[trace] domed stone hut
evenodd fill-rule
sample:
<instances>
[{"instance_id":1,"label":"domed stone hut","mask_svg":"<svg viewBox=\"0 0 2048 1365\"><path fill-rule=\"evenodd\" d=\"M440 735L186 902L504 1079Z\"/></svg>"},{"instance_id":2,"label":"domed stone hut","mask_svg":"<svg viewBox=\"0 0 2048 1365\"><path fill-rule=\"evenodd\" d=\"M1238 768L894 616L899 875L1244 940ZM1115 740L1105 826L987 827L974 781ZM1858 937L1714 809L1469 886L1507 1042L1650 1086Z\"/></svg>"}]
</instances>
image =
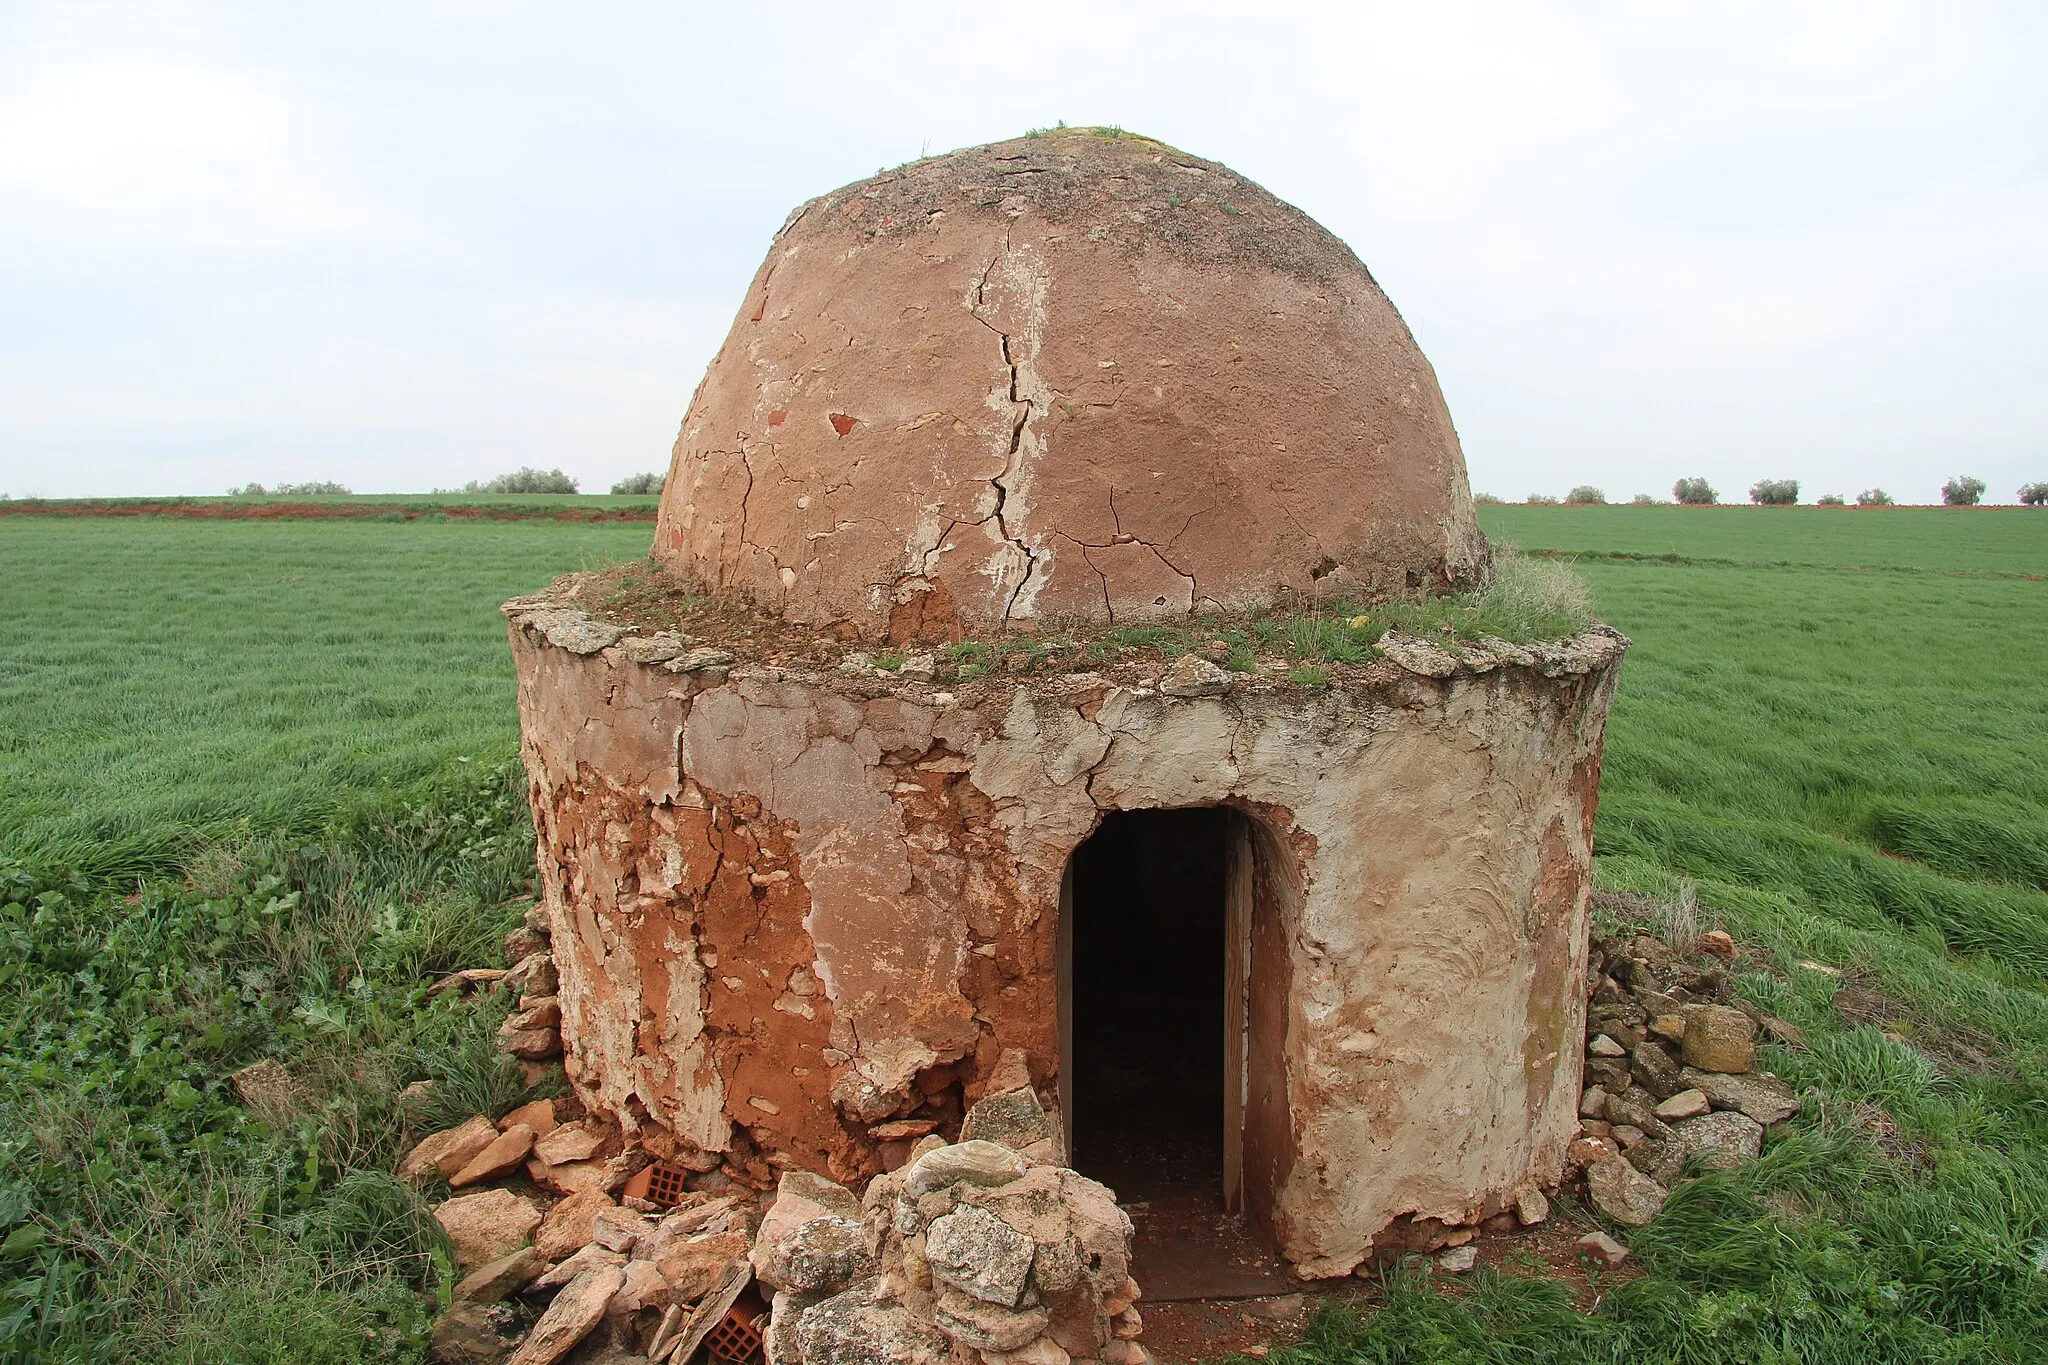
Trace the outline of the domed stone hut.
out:
<instances>
[{"instance_id":1,"label":"domed stone hut","mask_svg":"<svg viewBox=\"0 0 2048 1365\"><path fill-rule=\"evenodd\" d=\"M1229 169L1139 137L1064 130L917 162L810 201L780 231L684 419L648 565L570 578L508 607L569 1074L583 1099L677 1160L762 1185L776 1166L851 1180L891 1167L1021 1064L1060 1118L1076 1165L1115 1184L1171 1164L1311 1277L1349 1273L1397 1219L1473 1223L1556 1181L1577 1120L1591 838L1604 722L1625 640L1602 627L1550 643L1384 634L1370 654L1301 669L1272 653L1296 617L1323 631L1325 603L1411 602L1485 587L1493 570L1435 375L1395 310L1343 242Z\"/></svg>"}]
</instances>

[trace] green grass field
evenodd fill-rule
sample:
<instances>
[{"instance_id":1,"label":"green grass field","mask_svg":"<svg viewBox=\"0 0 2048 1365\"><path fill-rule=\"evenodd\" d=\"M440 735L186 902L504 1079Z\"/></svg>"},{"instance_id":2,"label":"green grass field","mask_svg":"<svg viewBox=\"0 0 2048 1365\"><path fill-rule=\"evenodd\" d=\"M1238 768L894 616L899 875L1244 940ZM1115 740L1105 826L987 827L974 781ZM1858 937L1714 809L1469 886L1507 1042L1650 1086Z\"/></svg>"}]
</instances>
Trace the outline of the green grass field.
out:
<instances>
[{"instance_id":1,"label":"green grass field","mask_svg":"<svg viewBox=\"0 0 2048 1365\"><path fill-rule=\"evenodd\" d=\"M287 522L0 518L0 587L13 607L0 621L0 709L9 719L0 743L0 851L97 870L159 864L186 846L192 833L245 819L266 827L318 819L342 793L417 782L460 758L495 765L517 747L512 681L499 602L565 572L643 555L651 533L646 524Z\"/></svg>"},{"instance_id":2,"label":"green grass field","mask_svg":"<svg viewBox=\"0 0 2048 1365\"><path fill-rule=\"evenodd\" d=\"M0 715L0 1360L419 1360L446 1256L415 1198L385 1177L405 1125L509 1106L522 1090L491 1049L492 1008L423 999L435 971L489 958L530 877L531 837L506 761L517 743L510 664L496 603L561 571L638 557L650 528L541 522L244 522L0 517ZM1483 507L1490 535L1577 560L1603 616L1634 638L1609 731L1595 874L1603 886L1663 899L1696 887L1704 925L1724 924L1774 964L1741 977L1744 992L1807 1031L1809 1046L1769 1060L1810 1094L1803 1117L1752 1166L1683 1185L1657 1224L1627 1236L1643 1274L1605 1285L1590 1317L1540 1274L1482 1275L1450 1291L1396 1276L1366 1310L1323 1313L1289 1365L1441 1361L1907 1362L2038 1359L2048 1322L2048 841L2048 514L2020 511ZM225 1077L262 1056L287 1061L303 1090L290 1115L251 1116ZM405 1112L399 1090L434 1077L440 1108Z\"/></svg>"},{"instance_id":3,"label":"green grass field","mask_svg":"<svg viewBox=\"0 0 2048 1365\"><path fill-rule=\"evenodd\" d=\"M1487 533L1533 552L1550 551L1594 557L1632 556L1895 570L1939 570L2041 577L2048 574L2048 510L2011 507L1964 509L1932 508L1767 508L1728 506L1680 507L1491 505L1477 509Z\"/></svg>"},{"instance_id":4,"label":"green grass field","mask_svg":"<svg viewBox=\"0 0 2048 1365\"><path fill-rule=\"evenodd\" d=\"M596 512L627 512L652 516L659 503L659 495L621 494L509 494L452 492L415 494L214 495L206 496L0 500L0 514L49 515L127 515L165 509L172 515L188 512L214 513L237 510L255 515L267 507L309 508L337 516L367 508L399 513L427 514L475 509L503 513L527 513L540 517Z\"/></svg>"}]
</instances>

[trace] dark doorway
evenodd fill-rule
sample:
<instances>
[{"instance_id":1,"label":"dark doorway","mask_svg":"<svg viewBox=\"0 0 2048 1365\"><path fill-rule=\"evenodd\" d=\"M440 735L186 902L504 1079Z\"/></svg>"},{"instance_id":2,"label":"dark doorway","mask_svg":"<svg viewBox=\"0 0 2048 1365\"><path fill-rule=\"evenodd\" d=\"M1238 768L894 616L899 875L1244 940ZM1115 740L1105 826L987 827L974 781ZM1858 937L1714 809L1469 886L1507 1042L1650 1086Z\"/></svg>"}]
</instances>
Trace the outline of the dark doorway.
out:
<instances>
[{"instance_id":1,"label":"dark doorway","mask_svg":"<svg viewBox=\"0 0 2048 1365\"><path fill-rule=\"evenodd\" d=\"M1260 1245L1239 1210L1246 1026L1244 991L1249 935L1251 847L1246 817L1226 807L1112 812L1072 856L1062 932L1064 1050L1071 1084L1063 1089L1074 1166L1115 1189L1137 1228L1135 1272L1149 1299L1237 1297L1291 1292L1285 1268Z\"/></svg>"},{"instance_id":2,"label":"dark doorway","mask_svg":"<svg viewBox=\"0 0 2048 1365\"><path fill-rule=\"evenodd\" d=\"M1078 1170L1116 1170L1132 1188L1161 1178L1163 1164L1222 1193L1223 1161L1226 810L1218 808L1113 812L1073 856L1073 1139Z\"/></svg>"}]
</instances>

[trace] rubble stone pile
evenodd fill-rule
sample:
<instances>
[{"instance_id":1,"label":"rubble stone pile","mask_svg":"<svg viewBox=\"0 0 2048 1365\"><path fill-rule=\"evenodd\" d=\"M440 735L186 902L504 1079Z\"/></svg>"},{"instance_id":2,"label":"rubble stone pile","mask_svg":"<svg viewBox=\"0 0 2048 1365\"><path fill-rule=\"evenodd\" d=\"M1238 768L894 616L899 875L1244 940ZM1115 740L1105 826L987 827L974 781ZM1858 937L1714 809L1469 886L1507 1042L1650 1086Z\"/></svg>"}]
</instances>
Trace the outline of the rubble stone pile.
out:
<instances>
[{"instance_id":1,"label":"rubble stone pile","mask_svg":"<svg viewBox=\"0 0 2048 1365\"><path fill-rule=\"evenodd\" d=\"M1803 1042L1795 1028L1734 996L1728 971L1737 951L1732 937L1717 929L1696 940L1697 957L1681 953L1645 934L1626 940L1595 934L1590 948L1588 1024L1579 1138L1569 1147L1569 1172L1582 1175L1589 1200L1601 1213L1629 1226L1643 1226L1661 1210L1672 1186L1693 1170L1727 1168L1758 1156L1766 1129L1797 1114L1801 1103L1792 1088L1774 1075L1753 1069L1758 1035L1797 1045Z\"/></svg>"},{"instance_id":2,"label":"rubble stone pile","mask_svg":"<svg viewBox=\"0 0 2048 1365\"><path fill-rule=\"evenodd\" d=\"M768 1346L769 1365L868 1365L981 1361L988 1365L1145 1365L1138 1285L1129 1275L1131 1224L1108 1188L1058 1164L1036 1161L1024 1153L1056 1143L1052 1124L1029 1089L986 1099L967 1116L970 1126L992 1109L1001 1109L1005 1141L924 1139L909 1166L872 1179L863 1199L817 1176L787 1172L753 1250L754 1269L775 1290Z\"/></svg>"},{"instance_id":3,"label":"rubble stone pile","mask_svg":"<svg viewBox=\"0 0 2048 1365\"><path fill-rule=\"evenodd\" d=\"M652 1179L683 1170L608 1122L585 1115L575 1099L535 1101L494 1122L481 1115L421 1140L400 1162L399 1176L418 1184L444 1179L455 1193L435 1208L464 1275L434 1333L434 1356L449 1365L555 1365L555 1361L684 1363L756 1293L770 1304L761 1332L767 1365L974 1365L1147 1365L1130 1266L1131 1224L1108 1188L1061 1165L1064 1138L1030 1085L1019 1053L998 1070L1019 1082L969 1109L957 1144L924 1135L899 1169L871 1180L864 1197L808 1171L784 1170L764 1217L762 1196L717 1166L680 1175L681 1191ZM546 979L535 963L528 982Z\"/></svg>"},{"instance_id":4,"label":"rubble stone pile","mask_svg":"<svg viewBox=\"0 0 2048 1365\"><path fill-rule=\"evenodd\" d=\"M501 983L517 997L517 1007L500 1026L500 1044L513 1056L528 1064L543 1064L562 1057L561 1012L558 975L548 938L546 911L537 906L527 914L527 923L507 936L506 957L513 964Z\"/></svg>"}]
</instances>

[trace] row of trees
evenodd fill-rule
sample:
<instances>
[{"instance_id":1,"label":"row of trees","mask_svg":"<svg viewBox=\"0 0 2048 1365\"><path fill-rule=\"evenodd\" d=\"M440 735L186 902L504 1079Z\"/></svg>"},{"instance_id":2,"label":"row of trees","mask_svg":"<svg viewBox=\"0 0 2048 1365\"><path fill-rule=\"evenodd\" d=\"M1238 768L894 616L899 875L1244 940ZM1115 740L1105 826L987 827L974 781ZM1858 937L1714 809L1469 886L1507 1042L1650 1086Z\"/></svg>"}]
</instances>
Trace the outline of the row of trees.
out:
<instances>
[{"instance_id":1,"label":"row of trees","mask_svg":"<svg viewBox=\"0 0 2048 1365\"><path fill-rule=\"evenodd\" d=\"M1750 486L1749 501L1762 506L1795 506L1799 500L1800 481L1795 479L1765 479ZM1944 506L1977 506L1988 486L1982 480L1969 475L1951 478L1941 489ZM1562 498L1533 492L1525 499L1527 505L1609 505L1604 491L1588 484L1575 487ZM1719 493L1705 478L1681 478L1673 485L1673 500L1680 505L1717 505ZM2025 506L2048 506L2048 483L2037 482L2024 485L2018 490L2018 501ZM1856 494L1855 503L1859 507L1892 506L1896 500L1882 488L1870 488ZM1846 506L1848 501L1842 494L1826 494L1816 498L1816 506ZM1635 506L1659 505L1659 500L1648 494L1637 494L1629 502ZM1474 498L1480 504L1500 504L1504 500L1483 492Z\"/></svg>"},{"instance_id":2,"label":"row of trees","mask_svg":"<svg viewBox=\"0 0 2048 1365\"><path fill-rule=\"evenodd\" d=\"M254 482L228 490L230 496L245 497L288 497L334 495L352 495L352 489L340 483L329 481L310 481L297 483L287 482L267 486Z\"/></svg>"},{"instance_id":3,"label":"row of trees","mask_svg":"<svg viewBox=\"0 0 2048 1365\"><path fill-rule=\"evenodd\" d=\"M435 494L466 493L532 495L575 494L579 492L579 482L558 468L543 471L530 467L521 468L485 481L471 480L458 489L434 489ZM329 481L282 482L268 486L253 482L228 490L232 497L290 497L352 494L352 489L340 483ZM666 476L653 472L644 472L629 476L612 485L610 492L615 495L658 495L662 490Z\"/></svg>"},{"instance_id":4,"label":"row of trees","mask_svg":"<svg viewBox=\"0 0 2048 1365\"><path fill-rule=\"evenodd\" d=\"M544 471L529 467L522 468L486 481L471 480L460 489L439 490L435 492L460 492L493 494L575 494L579 492L578 481L557 468ZM662 490L666 476L653 472L643 472L628 476L612 485L609 492L614 495L658 495Z\"/></svg>"}]
</instances>

